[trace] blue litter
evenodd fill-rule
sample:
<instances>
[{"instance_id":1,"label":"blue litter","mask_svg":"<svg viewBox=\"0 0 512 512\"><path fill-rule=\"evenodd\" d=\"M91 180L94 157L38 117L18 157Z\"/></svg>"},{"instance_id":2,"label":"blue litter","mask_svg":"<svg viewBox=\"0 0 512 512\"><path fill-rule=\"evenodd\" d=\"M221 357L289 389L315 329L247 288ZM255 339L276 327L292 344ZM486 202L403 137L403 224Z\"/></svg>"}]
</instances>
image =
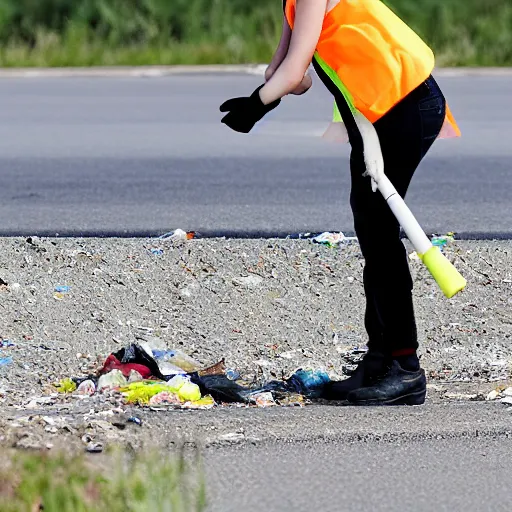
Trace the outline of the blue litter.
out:
<instances>
[{"instance_id":1,"label":"blue litter","mask_svg":"<svg viewBox=\"0 0 512 512\"><path fill-rule=\"evenodd\" d=\"M236 380L240 378L240 374L237 370L231 369L227 369L225 372L226 375L228 379L233 381Z\"/></svg>"},{"instance_id":2,"label":"blue litter","mask_svg":"<svg viewBox=\"0 0 512 512\"><path fill-rule=\"evenodd\" d=\"M454 241L454 237L450 232L449 234L442 236L433 236L431 240L432 245L438 247L442 249L446 246L451 242Z\"/></svg>"},{"instance_id":3,"label":"blue litter","mask_svg":"<svg viewBox=\"0 0 512 512\"><path fill-rule=\"evenodd\" d=\"M13 362L12 357L8 357L4 358L0 358L0 367L3 366L7 366L11 364Z\"/></svg>"},{"instance_id":4,"label":"blue litter","mask_svg":"<svg viewBox=\"0 0 512 512\"><path fill-rule=\"evenodd\" d=\"M309 398L317 398L321 395L324 388L327 383L330 382L330 377L326 372L319 370L306 370L300 369L293 374L288 381L288 383L294 386L297 392Z\"/></svg>"},{"instance_id":5,"label":"blue litter","mask_svg":"<svg viewBox=\"0 0 512 512\"><path fill-rule=\"evenodd\" d=\"M66 293L70 291L70 287L66 285L57 285L59 286L55 286L55 292L62 293Z\"/></svg>"},{"instance_id":6,"label":"blue litter","mask_svg":"<svg viewBox=\"0 0 512 512\"><path fill-rule=\"evenodd\" d=\"M159 359L169 358L170 359L176 356L176 351L172 350L162 350L152 349L153 357L158 360Z\"/></svg>"}]
</instances>

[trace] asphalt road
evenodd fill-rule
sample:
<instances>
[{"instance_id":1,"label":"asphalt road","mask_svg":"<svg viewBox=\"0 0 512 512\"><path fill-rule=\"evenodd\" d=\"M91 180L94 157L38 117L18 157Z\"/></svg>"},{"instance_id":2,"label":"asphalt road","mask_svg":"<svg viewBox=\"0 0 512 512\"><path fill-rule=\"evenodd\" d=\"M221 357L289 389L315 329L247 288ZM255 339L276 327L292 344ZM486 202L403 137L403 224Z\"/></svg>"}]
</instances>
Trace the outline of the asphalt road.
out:
<instances>
[{"instance_id":1,"label":"asphalt road","mask_svg":"<svg viewBox=\"0 0 512 512\"><path fill-rule=\"evenodd\" d=\"M333 403L326 405L314 404L301 408L232 408L178 414L174 412L144 413L144 423L151 426L153 442L169 447L171 438L176 449L184 441L201 446L203 473L205 477L208 512L308 512L315 510L354 512L391 512L398 511L431 512L454 512L509 511L512 494L509 476L512 470L512 407L493 401L450 400L443 398L445 391L465 394L479 391L485 394L493 385L458 384L445 382L440 393L430 390L425 405L418 407L354 407Z\"/></svg>"},{"instance_id":2,"label":"asphalt road","mask_svg":"<svg viewBox=\"0 0 512 512\"><path fill-rule=\"evenodd\" d=\"M194 435L206 442L203 461L209 512L306 512L321 510L350 512L439 511L454 512L509 511L512 494L509 476L512 470L511 408L498 402L460 400L452 401L430 395L423 407L350 407L334 404L292 408L244 409L208 411L198 417L163 413L155 419L155 435L165 430L178 431L189 442ZM471 392L469 387L453 384L451 391Z\"/></svg>"},{"instance_id":3,"label":"asphalt road","mask_svg":"<svg viewBox=\"0 0 512 512\"><path fill-rule=\"evenodd\" d=\"M241 510L249 512L309 512L313 510L328 510L349 512L439 511L454 512L509 511L512 489L507 478L512 469L512 444L510 436L510 420L512 411L502 404L483 402L440 403L436 400L428 400L426 406L409 408L312 407L297 411L270 411L266 414L237 414L239 431L243 431L247 439L241 446L214 446L206 453L204 465L208 488L209 512L233 512ZM267 443L251 443L251 439L267 440Z\"/></svg>"},{"instance_id":4,"label":"asphalt road","mask_svg":"<svg viewBox=\"0 0 512 512\"><path fill-rule=\"evenodd\" d=\"M0 202L1 234L80 234L154 235L178 228L209 234L223 232L245 234L271 233L288 234L310 231L339 230L351 233L352 224L348 202L349 189L348 146L329 143L317 137L326 127L332 110L330 97L316 78L313 89L302 97L290 97L248 136L234 133L220 123L219 103L232 96L248 94L261 82L260 76L208 74L144 78L8 78L0 80ZM512 234L512 174L509 169L512 150L508 135L512 126L509 114L512 88L512 76L439 77L464 136L458 141L439 141L420 168L406 200L428 232L458 231L485 234Z\"/></svg>"},{"instance_id":5,"label":"asphalt road","mask_svg":"<svg viewBox=\"0 0 512 512\"><path fill-rule=\"evenodd\" d=\"M322 510L350 512L388 512L403 511L426 512L480 512L484 511L509 512L512 495L509 477L511 468L512 445L510 440L474 439L412 441L408 443L381 443L377 442L348 444L337 443L287 444L262 448L254 447L245 448L241 451L227 450L213 454L209 473L212 492L209 511L228 512L244 511L251 512L309 512L313 510Z\"/></svg>"}]
</instances>

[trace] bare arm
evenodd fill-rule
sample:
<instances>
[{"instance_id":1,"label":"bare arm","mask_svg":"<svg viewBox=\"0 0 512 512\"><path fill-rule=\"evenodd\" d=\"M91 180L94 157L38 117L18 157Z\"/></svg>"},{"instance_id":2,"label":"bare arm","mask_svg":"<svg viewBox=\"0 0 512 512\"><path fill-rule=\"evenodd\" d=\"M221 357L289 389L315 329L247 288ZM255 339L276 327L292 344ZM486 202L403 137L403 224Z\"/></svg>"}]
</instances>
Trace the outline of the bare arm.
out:
<instances>
[{"instance_id":1,"label":"bare arm","mask_svg":"<svg viewBox=\"0 0 512 512\"><path fill-rule=\"evenodd\" d=\"M268 81L272 76L277 69L281 64L285 57L288 51L291 35L291 30L285 16L283 16L283 23L281 36L278 47L270 63L265 72L265 80Z\"/></svg>"},{"instance_id":2,"label":"bare arm","mask_svg":"<svg viewBox=\"0 0 512 512\"><path fill-rule=\"evenodd\" d=\"M270 79L286 57L288 50L292 31L291 30L285 15L283 17L283 24L281 38L277 49L265 72L264 78L267 83ZM288 94L301 95L308 91L312 85L312 78L306 74L299 85Z\"/></svg>"},{"instance_id":3,"label":"bare arm","mask_svg":"<svg viewBox=\"0 0 512 512\"><path fill-rule=\"evenodd\" d=\"M290 40L286 54L282 62L264 86L259 90L260 98L264 104L268 104L296 90L301 83L313 57L321 32L328 0L297 0L294 28L291 32Z\"/></svg>"}]
</instances>

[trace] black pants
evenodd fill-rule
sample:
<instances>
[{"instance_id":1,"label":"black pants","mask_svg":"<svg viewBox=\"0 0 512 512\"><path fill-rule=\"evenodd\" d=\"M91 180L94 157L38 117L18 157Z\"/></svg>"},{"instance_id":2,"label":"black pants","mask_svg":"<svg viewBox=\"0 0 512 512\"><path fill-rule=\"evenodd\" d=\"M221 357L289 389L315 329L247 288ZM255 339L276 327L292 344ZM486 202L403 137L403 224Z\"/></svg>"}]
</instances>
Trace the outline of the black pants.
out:
<instances>
[{"instance_id":1,"label":"black pants","mask_svg":"<svg viewBox=\"0 0 512 512\"><path fill-rule=\"evenodd\" d=\"M352 133L351 173L352 183L350 200L354 218L354 226L365 261L363 276L366 299L365 326L369 337L368 348L389 354L393 351L418 348L417 332L413 305L412 290L413 286L405 247L400 238L400 226L380 192L372 192L370 178L361 176L365 169L361 142ZM384 160L384 171L401 196L404 198L415 171L438 135L444 122L446 105L444 96L433 78L429 78L374 124L379 137Z\"/></svg>"}]
</instances>

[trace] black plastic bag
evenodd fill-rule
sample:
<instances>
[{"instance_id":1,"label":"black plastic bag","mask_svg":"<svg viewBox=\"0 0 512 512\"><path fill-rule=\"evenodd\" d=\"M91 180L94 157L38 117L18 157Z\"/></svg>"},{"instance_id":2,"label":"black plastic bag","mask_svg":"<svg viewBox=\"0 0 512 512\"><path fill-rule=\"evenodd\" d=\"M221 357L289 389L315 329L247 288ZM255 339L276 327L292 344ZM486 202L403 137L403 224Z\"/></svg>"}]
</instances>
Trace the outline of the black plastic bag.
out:
<instances>
[{"instance_id":1,"label":"black plastic bag","mask_svg":"<svg viewBox=\"0 0 512 512\"><path fill-rule=\"evenodd\" d=\"M161 373L158 365L155 359L150 356L139 344L130 344L127 348L123 348L112 354L123 364L131 363L144 365L150 370L152 375L157 378L165 381L170 380L171 376L166 377Z\"/></svg>"}]
</instances>

